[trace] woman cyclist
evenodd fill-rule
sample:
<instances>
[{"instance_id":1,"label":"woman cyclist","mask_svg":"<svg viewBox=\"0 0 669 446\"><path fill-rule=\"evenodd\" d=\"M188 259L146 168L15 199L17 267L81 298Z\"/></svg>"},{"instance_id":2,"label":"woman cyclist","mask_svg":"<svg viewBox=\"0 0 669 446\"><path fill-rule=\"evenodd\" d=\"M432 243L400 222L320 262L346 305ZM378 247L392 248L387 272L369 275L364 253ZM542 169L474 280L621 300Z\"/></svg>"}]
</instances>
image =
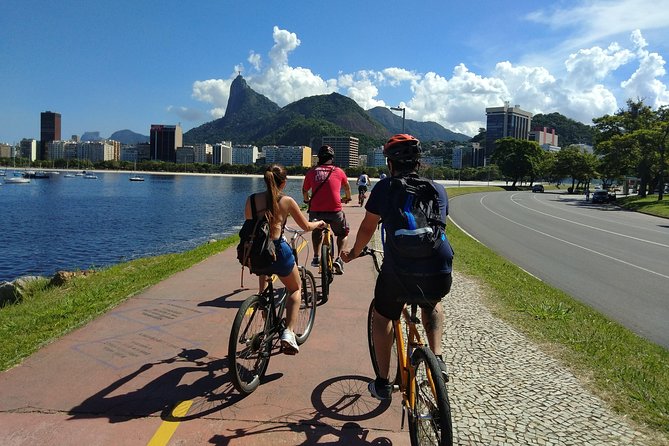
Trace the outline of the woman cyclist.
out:
<instances>
[{"instance_id":1,"label":"woman cyclist","mask_svg":"<svg viewBox=\"0 0 669 446\"><path fill-rule=\"evenodd\" d=\"M276 252L276 259L268 269L259 276L259 292L262 292L266 284L266 274L276 274L287 290L286 311L286 328L281 336L282 351L286 354L293 355L298 353L299 349L292 329L298 316L300 304L301 288L301 282L292 249L283 236L283 231L288 215L292 216L298 226L305 231L324 228L326 224L321 220L310 222L306 218L293 198L282 193L286 185L287 172L285 168L277 163L267 167L263 177L267 188L265 193L253 194L247 198L244 213L247 220L267 213L271 228L269 237L274 241ZM254 199L258 216L252 216L250 200Z\"/></svg>"}]
</instances>

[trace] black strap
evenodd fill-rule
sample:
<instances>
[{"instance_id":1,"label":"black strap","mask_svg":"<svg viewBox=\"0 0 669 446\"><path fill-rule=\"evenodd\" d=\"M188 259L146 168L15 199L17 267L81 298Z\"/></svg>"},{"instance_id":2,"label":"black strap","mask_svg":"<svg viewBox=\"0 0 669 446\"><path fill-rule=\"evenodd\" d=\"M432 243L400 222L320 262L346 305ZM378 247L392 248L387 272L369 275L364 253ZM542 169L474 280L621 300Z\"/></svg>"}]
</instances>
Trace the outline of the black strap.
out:
<instances>
[{"instance_id":1,"label":"black strap","mask_svg":"<svg viewBox=\"0 0 669 446\"><path fill-rule=\"evenodd\" d=\"M313 198L316 194L321 188L328 180L331 175L336 168L336 166L333 166L333 167L329 172L324 181L319 184L312 194L308 204L308 207L307 212L310 212L311 203L313 199Z\"/></svg>"}]
</instances>

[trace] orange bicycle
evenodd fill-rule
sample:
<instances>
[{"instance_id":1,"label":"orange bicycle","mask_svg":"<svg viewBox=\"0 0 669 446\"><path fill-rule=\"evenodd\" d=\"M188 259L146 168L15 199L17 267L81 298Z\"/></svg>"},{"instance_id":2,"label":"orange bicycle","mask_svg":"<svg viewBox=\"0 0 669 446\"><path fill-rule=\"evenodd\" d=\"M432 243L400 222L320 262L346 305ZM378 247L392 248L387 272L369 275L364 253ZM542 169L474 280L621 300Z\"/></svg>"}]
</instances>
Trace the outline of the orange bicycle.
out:
<instances>
[{"instance_id":1,"label":"orange bicycle","mask_svg":"<svg viewBox=\"0 0 669 446\"><path fill-rule=\"evenodd\" d=\"M404 426L404 415L408 415L410 437L412 446L425 445L451 446L453 442L452 423L449 398L443 375L436 357L430 348L422 340L417 327L421 320L417 317L418 303L409 303L410 310L405 306L402 313L405 327L403 331L401 319L394 321L392 330L395 338L391 355L391 365L388 381L393 384L393 391L400 391L402 395L402 429ZM371 359L375 374L379 376L379 366L375 351L372 330L374 314L374 300L372 300L368 313L368 342ZM368 255L372 256L376 270L380 273L380 265L377 257L382 252L366 247L359 256ZM396 367L391 366L395 363Z\"/></svg>"}]
</instances>

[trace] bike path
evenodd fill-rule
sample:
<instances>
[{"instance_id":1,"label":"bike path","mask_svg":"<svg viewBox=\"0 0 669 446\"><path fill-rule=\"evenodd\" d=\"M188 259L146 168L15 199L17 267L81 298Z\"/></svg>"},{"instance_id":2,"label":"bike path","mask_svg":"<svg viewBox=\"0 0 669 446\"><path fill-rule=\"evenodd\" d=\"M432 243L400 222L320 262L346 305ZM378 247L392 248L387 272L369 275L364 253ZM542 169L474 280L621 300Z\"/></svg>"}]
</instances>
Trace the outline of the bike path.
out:
<instances>
[{"instance_id":1,"label":"bike path","mask_svg":"<svg viewBox=\"0 0 669 446\"><path fill-rule=\"evenodd\" d=\"M262 445L335 444L359 445L374 444L408 445L408 431L400 430L401 413L399 396L391 403L381 403L369 396L366 386L373 374L368 355L366 328L367 309L372 296L374 274L371 260L346 265L345 275L335 277L328 303L318 308L313 332L297 356L273 355L261 386L251 395L242 399L230 383L226 356L230 326L240 303L257 290L257 279L245 272L245 288L240 288L240 267L231 248L151 287L83 327L46 346L14 368L0 374L0 445L187 445L206 444L225 445L248 444ZM365 211L350 205L345 210L354 235Z\"/></svg>"}]
</instances>

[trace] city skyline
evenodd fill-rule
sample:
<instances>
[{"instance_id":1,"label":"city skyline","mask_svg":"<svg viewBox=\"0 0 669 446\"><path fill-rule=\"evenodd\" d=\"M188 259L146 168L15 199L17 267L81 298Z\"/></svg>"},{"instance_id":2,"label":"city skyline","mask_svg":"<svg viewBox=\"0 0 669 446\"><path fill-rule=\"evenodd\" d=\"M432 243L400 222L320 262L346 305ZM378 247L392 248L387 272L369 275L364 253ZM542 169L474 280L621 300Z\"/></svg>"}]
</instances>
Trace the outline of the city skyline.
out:
<instances>
[{"instance_id":1,"label":"city skyline","mask_svg":"<svg viewBox=\"0 0 669 446\"><path fill-rule=\"evenodd\" d=\"M0 19L0 47L5 58L0 85L0 142L17 143L23 138L39 139L40 113L47 110L62 114L62 138L95 130L107 138L115 131L127 129L147 136L152 124L180 124L185 131L224 115L231 81L241 72L250 87L282 106L307 96L337 92L350 97L365 109L378 106L406 108L406 119L437 122L447 129L471 135L485 125L485 108L500 106L507 101L535 114L555 112L589 124L592 118L617 111L628 98L642 98L653 107L669 103L665 62L669 49L669 7L668 0L550 1L517 0L501 8L495 0L483 0L466 4L426 1L415 7L372 0L361 5L347 0L330 5L305 3L269 4L259 1L201 4L185 8L175 0L136 2L121 0L113 4L55 4L41 0L29 0L12 5Z\"/></svg>"}]
</instances>

